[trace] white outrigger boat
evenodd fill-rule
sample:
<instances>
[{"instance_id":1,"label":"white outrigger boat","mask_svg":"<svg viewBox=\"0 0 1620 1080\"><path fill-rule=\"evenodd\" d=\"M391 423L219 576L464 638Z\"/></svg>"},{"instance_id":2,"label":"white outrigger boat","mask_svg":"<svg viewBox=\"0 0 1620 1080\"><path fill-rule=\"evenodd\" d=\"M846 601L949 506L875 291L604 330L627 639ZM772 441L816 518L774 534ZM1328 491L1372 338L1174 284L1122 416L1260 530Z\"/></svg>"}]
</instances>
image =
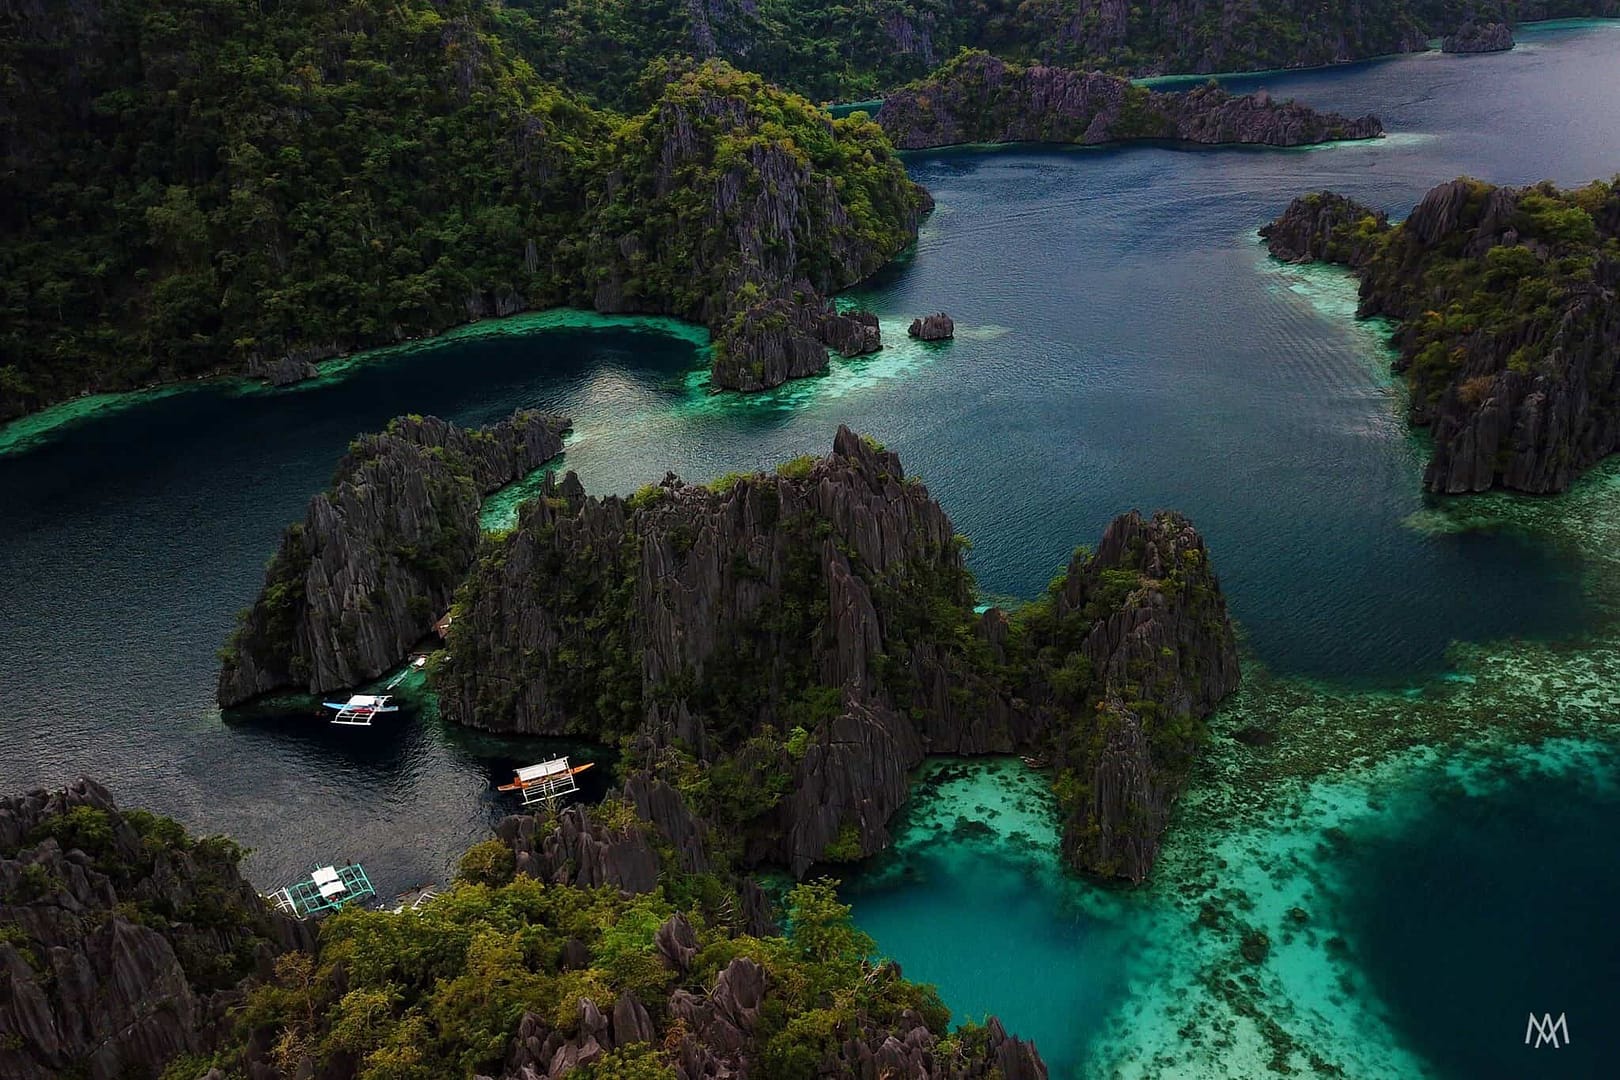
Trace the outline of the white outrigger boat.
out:
<instances>
[{"instance_id":1,"label":"white outrigger boat","mask_svg":"<svg viewBox=\"0 0 1620 1080\"><path fill-rule=\"evenodd\" d=\"M376 893L363 868L358 863L340 867L331 865L315 869L310 878L279 889L267 896L280 910L300 920L329 913L374 897Z\"/></svg>"},{"instance_id":2,"label":"white outrigger boat","mask_svg":"<svg viewBox=\"0 0 1620 1080\"><path fill-rule=\"evenodd\" d=\"M516 769L513 781L507 784L498 785L497 790L503 792L520 791L524 806L551 801L579 790L577 775L595 766L593 761L576 766L571 765L567 756Z\"/></svg>"},{"instance_id":3,"label":"white outrigger boat","mask_svg":"<svg viewBox=\"0 0 1620 1080\"><path fill-rule=\"evenodd\" d=\"M331 723L353 726L370 726L374 717L379 714L398 712L400 707L389 694L373 695L355 694L344 702L328 701L323 702L324 707L336 711ZM421 672L428 664L428 655L419 653L412 656L409 661L382 689L392 690L414 672Z\"/></svg>"},{"instance_id":4,"label":"white outrigger boat","mask_svg":"<svg viewBox=\"0 0 1620 1080\"><path fill-rule=\"evenodd\" d=\"M324 707L335 710L336 714L330 722L337 724L355 726L370 726L374 717L379 714L399 712L399 707L389 695L353 695L345 702L323 701Z\"/></svg>"}]
</instances>

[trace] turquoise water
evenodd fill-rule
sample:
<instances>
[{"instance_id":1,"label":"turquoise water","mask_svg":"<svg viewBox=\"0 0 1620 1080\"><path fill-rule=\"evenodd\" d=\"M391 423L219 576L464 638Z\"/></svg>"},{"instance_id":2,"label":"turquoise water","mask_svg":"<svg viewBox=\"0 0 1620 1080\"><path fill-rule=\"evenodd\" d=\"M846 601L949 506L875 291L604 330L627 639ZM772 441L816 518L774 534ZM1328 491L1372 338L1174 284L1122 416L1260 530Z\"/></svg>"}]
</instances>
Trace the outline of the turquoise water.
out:
<instances>
[{"instance_id":1,"label":"turquoise water","mask_svg":"<svg viewBox=\"0 0 1620 1080\"><path fill-rule=\"evenodd\" d=\"M1012 1020L1021 1036L1035 1039L1055 1076L1074 1070L1126 988L1144 947L1128 895L1084 887L1059 868L1059 846L1046 779L1013 757L982 762L932 761L921 771L910 804L895 826L896 849L878 857L842 891L861 924L901 966L907 977L935 984L958 1020L983 1020L988 1013Z\"/></svg>"},{"instance_id":2,"label":"turquoise water","mask_svg":"<svg viewBox=\"0 0 1620 1080\"><path fill-rule=\"evenodd\" d=\"M85 772L105 778L123 798L235 836L255 849L248 872L267 886L335 858L360 859L385 891L434 878L506 808L489 789L514 763L550 748L449 731L425 708L369 733L336 732L306 717L221 722L212 704L216 649L254 591L281 529L324 484L352 434L413 410L478 424L528 404L563 409L577 421L563 461L597 491L629 491L674 469L695 480L827 448L839 422L870 432L899 451L976 543L972 561L986 595L1029 597L1118 511L1171 505L1189 512L1208 537L1252 658L1244 691L1217 719L1216 744L1182 806L1153 886L1122 894L1063 877L1033 779L1008 761L943 780L919 797L896 854L849 881L858 917L911 974L939 982L959 1015L997 1012L1013 1030L1037 1036L1061 1075L1255 1076L1278 1062L1307 1073L1319 1058L1353 1076L1469 1076L1474 1044L1509 1054L1523 1034L1479 1019L1506 999L1483 960L1455 1011L1420 1011L1428 975L1388 923L1413 882L1388 868L1438 843L1432 822L1455 822L1509 867L1533 864L1532 841L1510 850L1494 829L1546 795L1537 778L1595 766L1620 706L1618 483L1612 468L1562 499L1432 503L1416 490L1425 447L1404 425L1377 329L1349 321L1354 289L1342 276L1271 265L1252 234L1300 191L1331 186L1401 213L1434 181L1464 172L1505 183L1612 175L1620 161L1620 31L1607 27L1542 30L1511 53L1489 57L1418 56L1326 72L1239 80L1343 112L1379 111L1394 137L1309 151L1021 150L917 156L909 165L940 202L914 253L852 298L880 311L889 349L757 399L705 394L701 335L668 323L553 315L523 318L331 368L316 384L271 393L218 382L0 433L0 571L7 618L0 621L0 788L55 784ZM1421 898L1439 963L1464 954L1482 924L1508 935L1570 911L1567 875L1476 876L1484 905L1451 933L1443 890ZM1384 790L1445 788L1449 760L1531 762L1470 804L1381 797ZM1608 858L1595 839L1620 827L1613 801L1591 785L1562 784L1569 820L1589 823L1560 858ZM923 347L903 337L911 316L943 308L959 323L956 343ZM1533 1009L1602 1010L1591 979ZM1263 931L1272 945L1260 962L1242 959L1243 935ZM1595 959L1617 939L1587 919ZM1523 744L1557 738L1561 752L1525 756ZM1230 737L1245 728L1274 735L1263 748Z\"/></svg>"}]
</instances>

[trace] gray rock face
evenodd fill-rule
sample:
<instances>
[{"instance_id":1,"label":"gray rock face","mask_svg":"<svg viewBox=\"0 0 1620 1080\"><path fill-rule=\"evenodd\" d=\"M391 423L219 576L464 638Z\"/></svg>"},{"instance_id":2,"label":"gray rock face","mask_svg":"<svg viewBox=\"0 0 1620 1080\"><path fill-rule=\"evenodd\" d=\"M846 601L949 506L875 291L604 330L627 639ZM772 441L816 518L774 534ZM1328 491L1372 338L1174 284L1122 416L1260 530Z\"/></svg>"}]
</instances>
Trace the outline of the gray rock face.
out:
<instances>
[{"instance_id":1,"label":"gray rock face","mask_svg":"<svg viewBox=\"0 0 1620 1080\"><path fill-rule=\"evenodd\" d=\"M769 389L792 379L818 374L828 369L828 347L847 357L874 352L881 348L881 333L876 316L865 312L838 313L821 300L765 300L733 317L715 336L715 356L710 382L717 387L747 391Z\"/></svg>"},{"instance_id":2,"label":"gray rock face","mask_svg":"<svg viewBox=\"0 0 1620 1080\"><path fill-rule=\"evenodd\" d=\"M209 1052L226 1026L222 1016L237 981L263 967L281 950L313 947L310 929L269 910L237 872L234 848L187 841L177 827L120 813L105 789L87 779L61 790L0 799L0 925L12 930L0 943L0 1075L17 1080L51 1080L72 1074L102 1080L158 1074L176 1054Z\"/></svg>"},{"instance_id":3,"label":"gray rock face","mask_svg":"<svg viewBox=\"0 0 1620 1080\"><path fill-rule=\"evenodd\" d=\"M1057 748L1065 765L1087 775L1130 769L1149 780L1074 811L1074 829L1111 838L1071 848L1078 866L1137 879L1145 874L1192 748L1155 739L1120 742L1107 763L1097 758L1099 713L1135 720L1148 706L1190 732L1238 677L1231 627L1197 533L1177 515L1119 518L1097 554L1070 567L1069 589L1047 623L1018 631L999 610L978 618L950 520L892 454L841 428L830 455L712 489L686 486L673 477L631 501L588 498L571 474L528 505L500 557L488 560L463 590L446 660L436 675L445 715L459 722L501 731L633 736L626 799L666 837L686 865L698 865L716 842L748 865L773 862L802 876L817 859L863 857L889 844L887 823L907 795L907 773L927 752L978 753ZM739 776L740 794L699 805L680 799L671 754ZM1048 635L1081 642L1089 684L1060 692L1040 656ZM1121 592L1120 580L1156 574L1170 581ZM981 637L984 652L961 644Z\"/></svg>"},{"instance_id":4,"label":"gray rock face","mask_svg":"<svg viewBox=\"0 0 1620 1080\"><path fill-rule=\"evenodd\" d=\"M1453 34L1445 35L1442 39L1442 51L1448 53L1484 53L1511 50L1515 43L1511 27L1507 23L1497 22L1481 23L1467 22Z\"/></svg>"},{"instance_id":5,"label":"gray rock face","mask_svg":"<svg viewBox=\"0 0 1620 1080\"><path fill-rule=\"evenodd\" d=\"M845 358L877 352L882 346L880 325L876 314L862 311L839 312L829 313L822 321L820 331L823 342Z\"/></svg>"},{"instance_id":6,"label":"gray rock face","mask_svg":"<svg viewBox=\"0 0 1620 1080\"><path fill-rule=\"evenodd\" d=\"M1266 93L1236 96L1210 85L1184 93L1161 93L1134 86L1124 77L1057 67L1013 65L986 53L970 53L959 58L929 78L889 94L875 118L899 149L921 149L971 143L1045 142L1095 144L1121 140L1154 139L1213 144L1235 143L1286 146L1380 137L1384 130L1376 117L1350 118L1316 111L1294 102L1274 103Z\"/></svg>"},{"instance_id":7,"label":"gray rock face","mask_svg":"<svg viewBox=\"0 0 1620 1080\"><path fill-rule=\"evenodd\" d=\"M1074 559L1056 604L1059 617L1086 613L1112 586L1110 576L1126 569L1137 573L1139 584L1123 604L1104 601L1111 614L1093 623L1081 648L1104 692L1097 720L1103 748L1095 751L1096 733L1070 727L1058 737L1058 760L1086 769L1089 795L1073 808L1065 835L1065 850L1075 863L1106 875L1141 881L1152 867L1169 813L1198 745L1188 726L1207 715L1240 681L1236 644L1202 539L1184 517L1164 512L1148 521L1134 511L1113 520L1093 556ZM1189 735L1151 738L1145 733L1144 702L1149 704L1160 728L1188 730Z\"/></svg>"},{"instance_id":8,"label":"gray rock face","mask_svg":"<svg viewBox=\"0 0 1620 1080\"><path fill-rule=\"evenodd\" d=\"M740 92L724 93L712 87L696 95L668 94L640 135L656 152L657 170L622 179L639 187L638 203L664 207L671 191L695 190L702 212L680 223L682 236L663 236L667 222L631 223L633 228L597 231L587 260L593 284L586 301L598 311L673 314L709 325L716 343L711 385L721 389L760 390L825 370L827 361L821 327L829 296L869 276L915 239L918 222L932 207L932 199L895 164L882 183L879 232L863 226L845 203L837 177L828 169L814 167L809 156L762 138L740 154L722 153L717 141L723 134L728 146L758 134L769 118ZM681 283L681 289L650 290L644 282L659 272ZM828 119L827 139L838 138Z\"/></svg>"},{"instance_id":9,"label":"gray rock face","mask_svg":"<svg viewBox=\"0 0 1620 1080\"><path fill-rule=\"evenodd\" d=\"M942 312L914 319L908 328L908 336L924 341L940 341L954 338L954 321L946 314Z\"/></svg>"},{"instance_id":10,"label":"gray rock face","mask_svg":"<svg viewBox=\"0 0 1620 1080\"><path fill-rule=\"evenodd\" d=\"M1361 222L1371 221L1373 232L1379 233L1388 225L1387 215L1340 195L1325 191L1317 194L1296 198L1281 217L1260 229L1259 233L1272 256L1289 263L1328 261L1354 266L1362 264L1371 254L1375 244L1356 238L1354 230Z\"/></svg>"},{"instance_id":11,"label":"gray rock face","mask_svg":"<svg viewBox=\"0 0 1620 1080\"><path fill-rule=\"evenodd\" d=\"M218 687L218 702L227 708L275 690L297 686L313 694L359 685L398 664L441 615L475 554L480 536L478 510L484 494L536 469L561 451L567 418L526 409L488 429L467 432L435 417L398 417L385 433L357 438L339 467L333 488L311 500L303 523L290 527L267 571L264 589L227 646Z\"/></svg>"},{"instance_id":12,"label":"gray rock face","mask_svg":"<svg viewBox=\"0 0 1620 1080\"><path fill-rule=\"evenodd\" d=\"M337 354L338 350L335 343L328 346L315 346L302 348L273 356L255 355L249 358L245 372L248 377L261 379L273 386L287 386L318 375L317 361Z\"/></svg>"},{"instance_id":13,"label":"gray rock face","mask_svg":"<svg viewBox=\"0 0 1620 1080\"><path fill-rule=\"evenodd\" d=\"M549 821L537 816L510 816L502 820L496 832L516 853L516 871L544 882L588 888L609 885L628 893L647 893L658 886L658 860L644 827L617 828L594 819L589 807L574 804Z\"/></svg>"},{"instance_id":14,"label":"gray rock face","mask_svg":"<svg viewBox=\"0 0 1620 1080\"><path fill-rule=\"evenodd\" d=\"M790 379L800 378L826 371L828 364L827 349L816 335L820 319L814 308L783 299L775 299L761 303L738 314L716 335L711 380L715 386L745 391L755 391L778 386Z\"/></svg>"}]
</instances>

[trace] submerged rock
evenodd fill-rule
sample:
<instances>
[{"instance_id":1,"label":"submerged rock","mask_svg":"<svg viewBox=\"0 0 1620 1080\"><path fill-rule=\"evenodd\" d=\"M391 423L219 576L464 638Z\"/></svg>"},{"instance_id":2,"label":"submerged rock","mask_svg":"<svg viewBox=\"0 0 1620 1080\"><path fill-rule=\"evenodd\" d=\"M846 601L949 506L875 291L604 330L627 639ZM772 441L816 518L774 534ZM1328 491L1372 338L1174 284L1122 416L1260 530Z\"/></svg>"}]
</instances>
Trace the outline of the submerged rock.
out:
<instances>
[{"instance_id":1,"label":"submerged rock","mask_svg":"<svg viewBox=\"0 0 1620 1080\"><path fill-rule=\"evenodd\" d=\"M301 688L315 695L360 684L396 666L433 626L474 558L480 535L478 512L483 495L531 472L561 451L567 418L524 409L490 428L467 431L434 417L407 416L394 420L383 434L358 437L339 466L332 489L311 499L303 523L290 526L267 570L263 590L225 647L218 687L218 703L228 708L277 689Z\"/></svg>"},{"instance_id":2,"label":"submerged rock","mask_svg":"<svg viewBox=\"0 0 1620 1080\"><path fill-rule=\"evenodd\" d=\"M1202 735L1201 719L1237 682L1236 650L1220 591L1197 533L1179 515L1123 516L1110 527L1096 555L1075 559L1060 591L1025 613L976 615L960 542L943 511L892 453L841 428L831 454L705 488L670 478L628 500L588 498L572 473L524 506L517 529L460 592L446 660L435 676L446 716L458 722L499 731L632 739L624 768L631 778L628 799L686 861L781 864L801 876L817 861L859 859L889 844L888 821L907 796L907 773L928 753L1051 752L1065 784L1071 860L1087 870L1139 880L1149 870L1171 802Z\"/></svg>"},{"instance_id":3,"label":"submerged rock","mask_svg":"<svg viewBox=\"0 0 1620 1080\"><path fill-rule=\"evenodd\" d=\"M954 322L947 314L940 312L913 320L908 329L908 336L923 341L940 341L954 338Z\"/></svg>"},{"instance_id":4,"label":"submerged rock","mask_svg":"<svg viewBox=\"0 0 1620 1080\"><path fill-rule=\"evenodd\" d=\"M970 143L1045 142L1095 144L1121 140L1164 139L1213 144L1230 143L1296 146L1330 141L1377 138L1384 133L1377 117L1350 118L1316 111L1291 101L1276 103L1265 93L1235 96L1212 84L1184 93L1160 93L1136 86L1121 76L1057 67L1015 65L983 52L964 53L931 76L887 95L875 118L899 149L921 149Z\"/></svg>"},{"instance_id":5,"label":"submerged rock","mask_svg":"<svg viewBox=\"0 0 1620 1080\"><path fill-rule=\"evenodd\" d=\"M1477 23L1470 21L1458 29L1455 33L1446 35L1442 39L1442 51L1448 53L1484 53L1511 50L1515 44L1511 27L1503 22Z\"/></svg>"},{"instance_id":6,"label":"submerged rock","mask_svg":"<svg viewBox=\"0 0 1620 1080\"><path fill-rule=\"evenodd\" d=\"M1399 226L1328 192L1298 201L1264 232L1275 254L1298 262L1317 258L1349 265L1361 279L1359 314L1396 320L1397 370L1406 379L1411 422L1430 427L1433 451L1423 478L1428 491L1453 494L1501 487L1533 493L1563 492L1580 473L1620 447L1620 263L1612 252L1620 233L1620 185L1597 183L1572 193L1545 184L1514 190L1463 178L1434 187Z\"/></svg>"},{"instance_id":7,"label":"submerged rock","mask_svg":"<svg viewBox=\"0 0 1620 1080\"><path fill-rule=\"evenodd\" d=\"M60 1077L157 1076L177 1054L210 1052L231 1029L225 1014L241 979L263 971L280 951L313 947L311 929L269 909L236 870L241 851L225 840L192 840L176 823L147 814L121 814L106 790L88 779L65 788L0 799L0 992L0 1074L12 1080L55 1080Z\"/></svg>"}]
</instances>

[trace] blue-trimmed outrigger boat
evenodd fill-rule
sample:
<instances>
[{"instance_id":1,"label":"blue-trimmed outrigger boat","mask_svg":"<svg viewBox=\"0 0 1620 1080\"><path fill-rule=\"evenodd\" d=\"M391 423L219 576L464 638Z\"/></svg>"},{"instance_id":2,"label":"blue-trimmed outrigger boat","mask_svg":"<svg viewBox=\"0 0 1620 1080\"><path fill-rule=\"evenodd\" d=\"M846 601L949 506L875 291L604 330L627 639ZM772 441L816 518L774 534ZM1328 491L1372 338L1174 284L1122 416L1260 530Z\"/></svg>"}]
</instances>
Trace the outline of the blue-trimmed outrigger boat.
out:
<instances>
[{"instance_id":1,"label":"blue-trimmed outrigger boat","mask_svg":"<svg viewBox=\"0 0 1620 1080\"><path fill-rule=\"evenodd\" d=\"M389 695L353 695L345 702L325 701L323 706L337 711L331 722L335 724L358 726L370 726L374 717L380 714L399 712L399 707Z\"/></svg>"},{"instance_id":2,"label":"blue-trimmed outrigger boat","mask_svg":"<svg viewBox=\"0 0 1620 1080\"><path fill-rule=\"evenodd\" d=\"M341 867L327 866L315 869L310 878L278 889L267 896L279 909L299 919L303 919L336 911L355 903L375 897L376 893L363 868L358 863Z\"/></svg>"}]
</instances>

